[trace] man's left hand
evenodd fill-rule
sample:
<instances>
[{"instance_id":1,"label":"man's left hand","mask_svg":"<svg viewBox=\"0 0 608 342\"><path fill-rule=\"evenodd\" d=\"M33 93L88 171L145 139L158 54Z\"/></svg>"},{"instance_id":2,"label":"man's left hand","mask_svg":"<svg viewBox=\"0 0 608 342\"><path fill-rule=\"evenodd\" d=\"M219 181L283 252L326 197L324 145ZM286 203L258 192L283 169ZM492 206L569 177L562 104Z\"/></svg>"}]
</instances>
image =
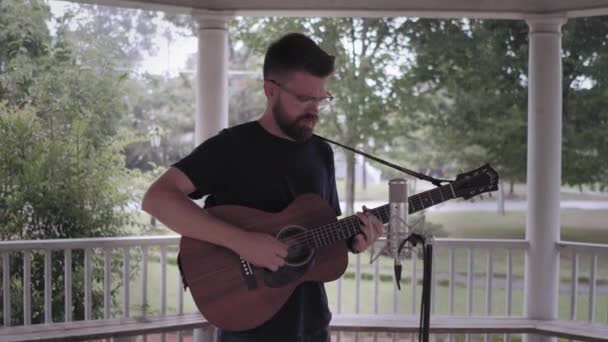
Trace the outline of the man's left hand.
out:
<instances>
[{"instance_id":1,"label":"man's left hand","mask_svg":"<svg viewBox=\"0 0 608 342\"><path fill-rule=\"evenodd\" d=\"M383 230L383 225L381 221L375 216L363 205L363 211L356 213L357 217L362 221L361 229L361 233L358 234L353 238L352 245L353 250L357 252L363 252L377 240L382 234Z\"/></svg>"}]
</instances>

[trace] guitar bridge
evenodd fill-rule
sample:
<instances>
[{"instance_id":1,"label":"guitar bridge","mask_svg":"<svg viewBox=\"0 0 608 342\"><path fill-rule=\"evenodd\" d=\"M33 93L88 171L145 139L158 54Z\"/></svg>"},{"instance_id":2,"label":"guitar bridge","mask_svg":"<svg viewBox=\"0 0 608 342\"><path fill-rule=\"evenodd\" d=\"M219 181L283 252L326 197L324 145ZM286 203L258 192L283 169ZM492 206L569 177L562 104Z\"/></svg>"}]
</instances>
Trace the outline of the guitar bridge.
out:
<instances>
[{"instance_id":1,"label":"guitar bridge","mask_svg":"<svg viewBox=\"0 0 608 342\"><path fill-rule=\"evenodd\" d=\"M250 263L241 258L240 259L241 271L241 275L242 275L246 285L249 290L252 290L257 288L258 286L254 271Z\"/></svg>"}]
</instances>

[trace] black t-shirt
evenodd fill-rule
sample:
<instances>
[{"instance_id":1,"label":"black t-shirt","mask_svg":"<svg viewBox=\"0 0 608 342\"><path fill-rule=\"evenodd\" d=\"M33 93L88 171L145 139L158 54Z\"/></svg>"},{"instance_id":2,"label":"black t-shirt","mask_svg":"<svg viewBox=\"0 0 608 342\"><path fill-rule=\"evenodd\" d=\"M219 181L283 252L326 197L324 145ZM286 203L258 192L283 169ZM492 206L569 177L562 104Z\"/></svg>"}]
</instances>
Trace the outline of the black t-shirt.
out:
<instances>
[{"instance_id":1,"label":"black t-shirt","mask_svg":"<svg viewBox=\"0 0 608 342\"><path fill-rule=\"evenodd\" d=\"M240 205L269 212L278 212L284 209L299 195L307 193L316 193L326 200L335 210L337 216L341 215L335 181L333 153L329 145L315 136L303 143L298 143L275 136L266 131L256 120L226 129L201 144L188 156L173 165L186 174L195 186L197 190L188 196L198 199L208 195L205 201L205 208L227 204ZM304 334L309 334L327 326L331 318L324 285L316 282L306 282L298 286L286 303L271 319L258 327L238 334L258 339L261 341L288 340Z\"/></svg>"}]
</instances>

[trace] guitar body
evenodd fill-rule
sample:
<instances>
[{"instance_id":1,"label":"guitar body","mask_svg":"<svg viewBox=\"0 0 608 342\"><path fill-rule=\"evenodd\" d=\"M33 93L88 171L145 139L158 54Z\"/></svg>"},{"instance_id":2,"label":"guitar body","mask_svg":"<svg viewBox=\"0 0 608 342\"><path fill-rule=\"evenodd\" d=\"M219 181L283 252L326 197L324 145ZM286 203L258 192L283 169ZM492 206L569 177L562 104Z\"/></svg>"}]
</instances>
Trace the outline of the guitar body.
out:
<instances>
[{"instance_id":1,"label":"guitar body","mask_svg":"<svg viewBox=\"0 0 608 342\"><path fill-rule=\"evenodd\" d=\"M182 237L180 244L181 261L185 278L197 307L206 319L213 324L226 330L237 331L250 329L258 326L271 318L283 305L298 285L306 281L315 281L326 282L338 279L345 272L348 262L348 251L345 243L339 243L318 249L300 249L290 247L287 259L288 264L277 271L273 272L250 265L229 249L198 240ZM289 242L290 233L301 233L309 229L336 221L335 211L329 204L317 195L309 194L299 197L283 211L279 213L270 213L241 206L227 205L207 209L213 216L246 230L282 236Z\"/></svg>"}]
</instances>

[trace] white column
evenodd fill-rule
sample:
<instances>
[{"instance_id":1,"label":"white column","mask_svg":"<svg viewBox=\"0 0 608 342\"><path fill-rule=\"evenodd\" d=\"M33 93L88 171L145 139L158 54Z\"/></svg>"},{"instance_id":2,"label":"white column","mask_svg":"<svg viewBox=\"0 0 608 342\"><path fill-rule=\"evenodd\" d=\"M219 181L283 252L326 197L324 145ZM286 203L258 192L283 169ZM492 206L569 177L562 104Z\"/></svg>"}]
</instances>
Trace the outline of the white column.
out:
<instances>
[{"instance_id":1,"label":"white column","mask_svg":"<svg viewBox=\"0 0 608 342\"><path fill-rule=\"evenodd\" d=\"M560 237L560 207L562 124L562 73L561 50L561 27L566 21L565 16L539 16L526 19L530 29L529 40L528 130L527 171L527 204L526 237L530 244L530 249L526 261L525 304L525 316L531 319L539 319L544 320L557 318L559 278L559 261L556 244ZM546 338L528 336L528 340L546 340Z\"/></svg>"},{"instance_id":2,"label":"white column","mask_svg":"<svg viewBox=\"0 0 608 342\"><path fill-rule=\"evenodd\" d=\"M232 17L231 13L214 11L196 11L191 14L198 24L198 49L195 130L195 146L217 133L228 125L228 22ZM209 329L206 334L200 329L193 329L194 338L195 342L212 341Z\"/></svg>"},{"instance_id":3,"label":"white column","mask_svg":"<svg viewBox=\"0 0 608 342\"><path fill-rule=\"evenodd\" d=\"M195 144L197 145L208 138L214 135L222 129L228 126L228 33L227 24L232 16L226 12L204 11L197 11L192 14L198 25L198 52L197 75L196 104L195 131Z\"/></svg>"}]
</instances>

